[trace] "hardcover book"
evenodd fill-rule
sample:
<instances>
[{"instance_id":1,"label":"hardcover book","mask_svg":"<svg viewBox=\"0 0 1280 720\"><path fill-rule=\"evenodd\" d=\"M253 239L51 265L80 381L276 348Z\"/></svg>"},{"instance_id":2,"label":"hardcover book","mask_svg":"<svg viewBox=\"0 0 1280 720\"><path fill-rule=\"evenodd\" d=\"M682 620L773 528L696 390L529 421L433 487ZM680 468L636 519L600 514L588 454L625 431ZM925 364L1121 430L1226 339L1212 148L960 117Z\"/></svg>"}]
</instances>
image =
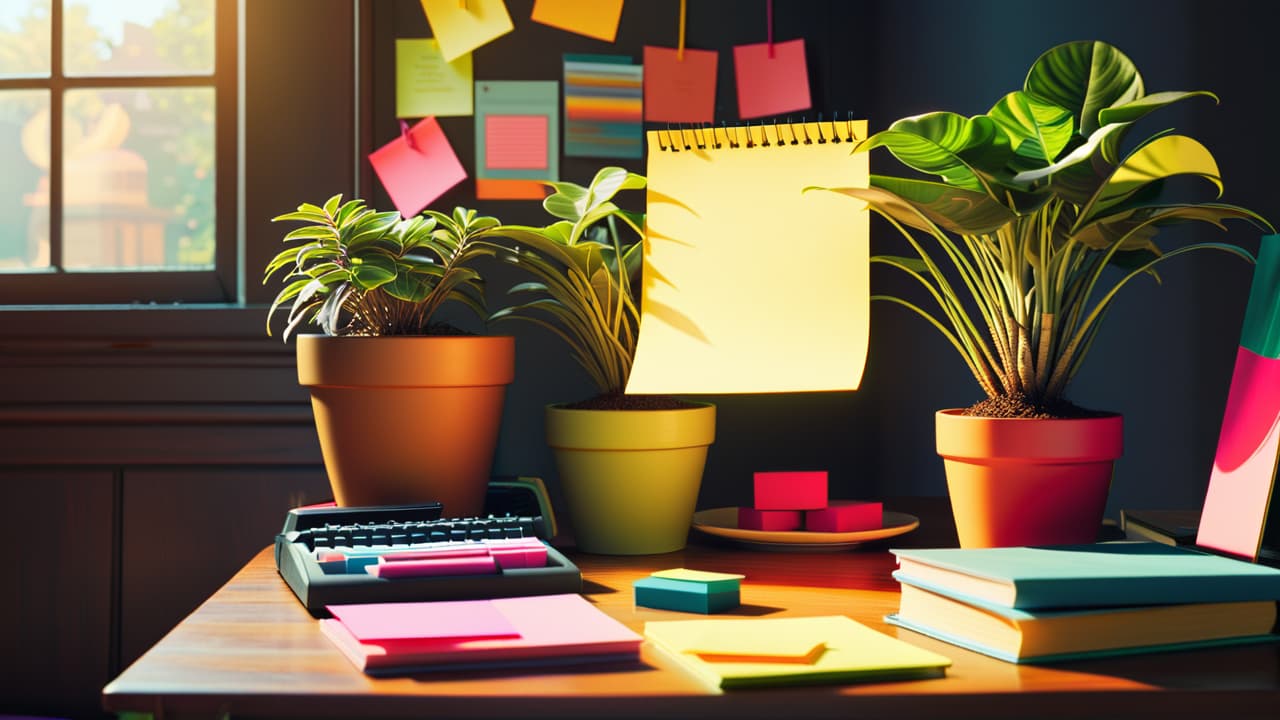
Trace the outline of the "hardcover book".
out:
<instances>
[{"instance_id":1,"label":"hardcover book","mask_svg":"<svg viewBox=\"0 0 1280 720\"><path fill-rule=\"evenodd\" d=\"M931 587L952 596L970 598L1005 607L1025 609L1226 602L1280 599L1280 570L1192 549L1145 542L1119 542L1069 546L956 549L891 550L898 558L900 578L905 582Z\"/></svg>"},{"instance_id":2,"label":"hardcover book","mask_svg":"<svg viewBox=\"0 0 1280 720\"><path fill-rule=\"evenodd\" d=\"M898 574L894 575L903 581L900 610L885 621L959 646L1013 663L1036 663L1216 645L1277 640L1270 633L1276 621L1276 602L1259 601L1027 611L1005 607L975 599L950 596L930 587L910 584Z\"/></svg>"}]
</instances>

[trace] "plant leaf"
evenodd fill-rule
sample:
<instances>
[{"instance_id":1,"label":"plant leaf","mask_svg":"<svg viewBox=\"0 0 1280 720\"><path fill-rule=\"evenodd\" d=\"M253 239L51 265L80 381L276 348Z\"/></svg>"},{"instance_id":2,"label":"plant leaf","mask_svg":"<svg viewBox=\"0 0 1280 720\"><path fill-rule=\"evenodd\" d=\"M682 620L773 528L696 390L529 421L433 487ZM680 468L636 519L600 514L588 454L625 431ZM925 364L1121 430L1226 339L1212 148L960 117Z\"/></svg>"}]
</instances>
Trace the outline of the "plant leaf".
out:
<instances>
[{"instance_id":1,"label":"plant leaf","mask_svg":"<svg viewBox=\"0 0 1280 720\"><path fill-rule=\"evenodd\" d=\"M1040 100L1021 91L1014 91L1003 98L989 111L988 116L1009 136L1013 155L1009 166L1016 172L1038 168L1051 164L1063 150L1071 139L1074 131L1074 118L1069 111L1055 104Z\"/></svg>"},{"instance_id":2,"label":"plant leaf","mask_svg":"<svg viewBox=\"0 0 1280 720\"><path fill-rule=\"evenodd\" d=\"M1087 138L1104 125L1099 116L1103 109L1131 102L1145 94L1142 78L1133 62L1115 47L1101 41L1078 41L1063 44L1048 50L1035 61L1024 82L1024 90L1034 97L1069 110L1074 115L1078 136Z\"/></svg>"},{"instance_id":3,"label":"plant leaf","mask_svg":"<svg viewBox=\"0 0 1280 720\"><path fill-rule=\"evenodd\" d=\"M1003 168L1012 154L1008 137L991 118L981 115L970 118L948 112L936 112L897 120L888 129L873 135L856 146L854 152L865 151L877 147L885 147L902 163L918 171L939 176L950 185L974 191L988 191L988 185L982 173L990 175Z\"/></svg>"},{"instance_id":4,"label":"plant leaf","mask_svg":"<svg viewBox=\"0 0 1280 720\"><path fill-rule=\"evenodd\" d=\"M352 280L355 286L363 291L369 291L391 282L396 278L398 271L395 261L389 257L381 255L372 255L363 259L352 267Z\"/></svg>"},{"instance_id":5,"label":"plant leaf","mask_svg":"<svg viewBox=\"0 0 1280 720\"><path fill-rule=\"evenodd\" d=\"M984 193L961 189L945 184L928 181L874 175L870 177L871 188L805 188L809 189L825 189L865 201L901 223L919 229L932 232L929 222L947 230L961 234L986 234L1012 221L1015 216L1011 210Z\"/></svg>"}]
</instances>

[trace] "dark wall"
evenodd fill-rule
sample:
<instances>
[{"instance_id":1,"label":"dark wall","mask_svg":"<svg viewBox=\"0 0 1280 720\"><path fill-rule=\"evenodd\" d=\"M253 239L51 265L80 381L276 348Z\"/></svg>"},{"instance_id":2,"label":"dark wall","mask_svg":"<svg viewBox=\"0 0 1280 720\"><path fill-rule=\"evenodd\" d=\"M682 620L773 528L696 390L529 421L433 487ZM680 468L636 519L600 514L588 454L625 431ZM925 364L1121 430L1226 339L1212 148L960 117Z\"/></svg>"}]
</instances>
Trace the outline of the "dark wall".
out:
<instances>
[{"instance_id":1,"label":"dark wall","mask_svg":"<svg viewBox=\"0 0 1280 720\"><path fill-rule=\"evenodd\" d=\"M1058 43L1081 39L1106 40L1126 51L1144 75L1148 91L1209 89L1222 101L1195 101L1158 113L1150 132L1173 126L1205 142L1219 159L1227 189L1225 199L1280 221L1280 205L1269 178L1280 150L1265 140L1276 99L1266 88L1268 36L1278 13L1271 3L1230 0L1210 4L1185 0L1087 0L1070 3L1028 3L1015 0L852 2L835 0L776 3L774 39L806 38L815 113L849 112L869 119L873 132L902 116L942 109L968 114L984 112L1004 93L1020 87L1027 68L1041 52ZM1202 501L1222 416L1251 270L1238 259L1202 253L1175 260L1162 269L1163 285L1144 279L1125 288L1070 394L1080 405L1117 411L1126 415L1126 452L1118 466L1109 515L1124 507L1196 507ZM748 501L750 472L770 468L829 468L835 493L846 496L946 494L941 465L933 450L933 411L969 404L981 393L951 348L928 325L898 307L873 306L871 351L862 389L855 393L711 397L720 407L717 442L711 449L700 507ZM644 44L675 46L677 0L628 2L613 46L530 22L531 0L508 0L516 30L474 53L476 79L560 79L564 52L640 53ZM496 472L556 474L542 440L541 405L586 396L592 391L558 344L534 330L510 328L519 338L519 375L511 390ZM765 39L764 0L696 0L689 4L687 46L721 51L716 120L737 120L731 46ZM430 35L417 1L399 0L374 5L373 142L382 143L394 136L393 38ZM1258 232L1240 225L1224 235L1208 227L1177 229L1169 241L1229 240L1255 250ZM475 168L472 118L441 119L466 167ZM537 202L483 202L480 209L509 221L543 221ZM561 177L584 183L606 159L562 158ZM472 182L465 182L438 203L474 205ZM891 228L873 224L873 252L895 242ZM901 288L898 278L873 273L873 291ZM895 172L891 157L873 155L873 172ZM389 204L379 187L373 199Z\"/></svg>"}]
</instances>

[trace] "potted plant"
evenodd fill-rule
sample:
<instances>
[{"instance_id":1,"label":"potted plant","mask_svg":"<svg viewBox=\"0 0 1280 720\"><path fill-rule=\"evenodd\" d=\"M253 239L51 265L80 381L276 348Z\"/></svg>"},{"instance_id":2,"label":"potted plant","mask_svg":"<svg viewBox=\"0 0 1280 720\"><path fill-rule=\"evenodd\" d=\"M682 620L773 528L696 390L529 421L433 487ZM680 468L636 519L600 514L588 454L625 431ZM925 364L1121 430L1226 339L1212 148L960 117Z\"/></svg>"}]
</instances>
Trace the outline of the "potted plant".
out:
<instances>
[{"instance_id":1,"label":"potted plant","mask_svg":"<svg viewBox=\"0 0 1280 720\"><path fill-rule=\"evenodd\" d=\"M944 457L951 500L962 547L1093 542L1101 520L1115 459L1122 453L1122 421L1120 415L1079 409L1064 395L1097 335L1099 325L1121 288L1137 277L1152 276L1161 261L1196 250L1220 250L1251 260L1249 253L1231 244L1201 242L1164 251L1156 242L1160 229L1177 223L1205 222L1223 229L1225 220L1243 220L1270 231L1270 225L1253 211L1215 201L1169 201L1160 192L1169 177L1194 176L1223 192L1218 166L1208 148L1187 135L1160 132L1125 149L1124 140L1137 121L1168 105L1196 97L1216 98L1209 92L1147 92L1136 66L1116 48L1101 42L1072 42L1049 49L1032 65L1022 88L1003 97L986 114L969 117L941 111L901 119L857 145L855 153L883 147L906 166L941 181L872 174L868 188L838 188L885 218L911 246L915 256L877 255L870 260L900 271L924 288L927 304L888 294L874 297L906 307L931 323L960 354L987 397L972 407L937 412L937 451Z\"/></svg>"},{"instance_id":2,"label":"potted plant","mask_svg":"<svg viewBox=\"0 0 1280 720\"><path fill-rule=\"evenodd\" d=\"M360 506L440 501L447 516L474 516L482 510L501 419L505 388L514 378L514 338L468 335L435 319L443 304L457 302L484 317L483 281L470 263L495 250L480 238L499 221L459 207L451 216L432 211L403 220L397 212L376 212L357 199L344 203L336 195L322 205L306 204L273 220L306 223L283 237L288 246L267 265L264 282L283 269L288 275L268 314L268 333L272 314L290 302L285 339L306 321L319 326L324 333L297 335L299 383L309 388L326 468L338 504Z\"/></svg>"},{"instance_id":3,"label":"potted plant","mask_svg":"<svg viewBox=\"0 0 1280 720\"><path fill-rule=\"evenodd\" d=\"M624 394L636 346L640 318L636 293L642 254L644 215L621 209L613 200L620 191L645 189L645 178L617 167L601 168L587 188L570 182L549 183L555 191L544 200L544 208L559 221L545 227L504 226L494 231L516 243L501 257L536 278L510 289L530 299L494 313L492 320L519 319L533 322L555 333L568 344L572 357L586 370L601 394L581 403L547 406L546 433L555 458L579 550L607 554L649 554L676 551L684 546L697 499L708 446L714 440L715 406L662 397Z\"/></svg>"}]
</instances>

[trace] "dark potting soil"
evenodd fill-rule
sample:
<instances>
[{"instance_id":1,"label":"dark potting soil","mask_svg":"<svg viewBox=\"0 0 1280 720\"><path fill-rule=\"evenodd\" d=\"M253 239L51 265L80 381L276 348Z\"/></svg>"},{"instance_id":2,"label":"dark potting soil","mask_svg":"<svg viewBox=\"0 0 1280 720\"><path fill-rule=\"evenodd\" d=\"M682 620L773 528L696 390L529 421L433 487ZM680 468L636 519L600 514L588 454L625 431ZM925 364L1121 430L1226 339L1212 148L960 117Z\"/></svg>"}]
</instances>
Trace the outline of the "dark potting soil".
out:
<instances>
[{"instance_id":1,"label":"dark potting soil","mask_svg":"<svg viewBox=\"0 0 1280 720\"><path fill-rule=\"evenodd\" d=\"M1076 419L1102 417L1109 413L1079 407L1064 400L1046 404L1032 401L1022 394L1007 396L1000 396L985 399L963 410L960 414L966 416L1001 418L1056 419Z\"/></svg>"},{"instance_id":2,"label":"dark potting soil","mask_svg":"<svg viewBox=\"0 0 1280 720\"><path fill-rule=\"evenodd\" d=\"M601 410L671 410L693 408L698 404L667 396L657 395L629 395L617 393L599 395L589 399L565 405L566 409Z\"/></svg>"}]
</instances>

